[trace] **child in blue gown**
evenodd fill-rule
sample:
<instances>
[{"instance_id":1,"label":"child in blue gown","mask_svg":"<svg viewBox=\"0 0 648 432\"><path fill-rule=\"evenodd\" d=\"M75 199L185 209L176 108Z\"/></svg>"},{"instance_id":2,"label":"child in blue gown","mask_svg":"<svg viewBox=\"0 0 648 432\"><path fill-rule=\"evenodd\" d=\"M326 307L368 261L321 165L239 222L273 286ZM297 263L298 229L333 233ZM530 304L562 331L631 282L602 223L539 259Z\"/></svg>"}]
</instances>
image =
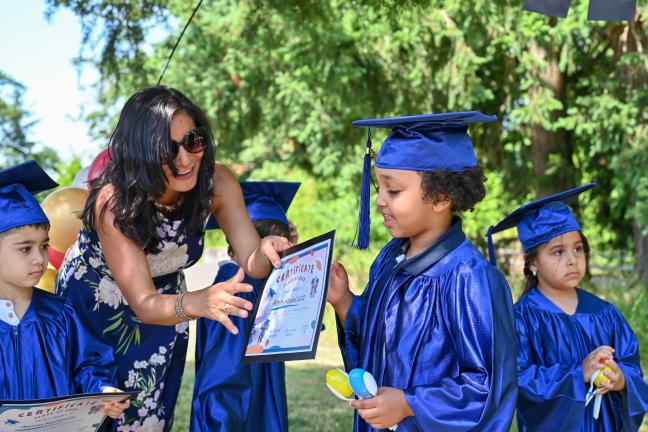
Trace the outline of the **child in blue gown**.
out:
<instances>
[{"instance_id":1,"label":"child in blue gown","mask_svg":"<svg viewBox=\"0 0 648 432\"><path fill-rule=\"evenodd\" d=\"M354 125L392 128L391 134L384 142L376 158L375 173L379 189L376 203L392 239L381 251L371 267L368 284L360 297L351 293L346 272L340 263L334 263L327 300L337 312L339 341L346 369L363 368L374 376L379 387L377 397L350 402L355 409L354 431L363 432L397 426L399 432L446 431L507 431L511 423L516 401L515 340L512 300L507 282L499 271L490 265L463 233L461 220L456 214L471 208L485 197L483 172L477 165L472 143L467 133L468 124L496 120L477 112L465 112L358 121ZM363 180L359 247L366 247L368 238L367 214L371 143L368 139Z\"/></svg>"},{"instance_id":2,"label":"child in blue gown","mask_svg":"<svg viewBox=\"0 0 648 432\"><path fill-rule=\"evenodd\" d=\"M240 363L246 344L245 338L249 319L234 318L233 322L239 330L239 335L233 335L217 322L202 318L197 321L196 372L190 429L195 432L282 432L288 429L284 362L250 363ZM279 182L241 182L246 208L260 236L277 235L289 238L289 227L286 213L301 183ZM219 263L219 269L214 283L223 282L233 277L239 270L238 264L232 260ZM253 303L257 302L265 281L246 276L244 282L254 286L254 291L238 295ZM206 228L219 228L212 217ZM233 255L231 248L227 251Z\"/></svg>"},{"instance_id":3,"label":"child in blue gown","mask_svg":"<svg viewBox=\"0 0 648 432\"><path fill-rule=\"evenodd\" d=\"M112 349L94 338L86 331L85 324L69 302L52 294L34 287L38 283L48 264L47 256L49 221L33 194L58 186L35 161L30 161L0 172L0 400L27 400L106 391L119 391L114 388L114 361ZM102 411L115 419L130 405L126 402L106 404Z\"/></svg>"},{"instance_id":4,"label":"child in blue gown","mask_svg":"<svg viewBox=\"0 0 648 432\"><path fill-rule=\"evenodd\" d=\"M595 185L590 184L544 198L522 206L488 231L492 261L495 254L490 237L494 233L516 226L525 255L524 273L526 278L525 290L515 306L517 332L519 392L517 408L518 431L637 431L648 408L648 386L644 380L640 366L638 341L632 330L615 306L577 287L586 274L590 253L589 246L577 221L566 203ZM598 420L594 418L594 398L586 406L586 396L593 374L600 370L605 377L601 389L601 404Z\"/></svg>"}]
</instances>

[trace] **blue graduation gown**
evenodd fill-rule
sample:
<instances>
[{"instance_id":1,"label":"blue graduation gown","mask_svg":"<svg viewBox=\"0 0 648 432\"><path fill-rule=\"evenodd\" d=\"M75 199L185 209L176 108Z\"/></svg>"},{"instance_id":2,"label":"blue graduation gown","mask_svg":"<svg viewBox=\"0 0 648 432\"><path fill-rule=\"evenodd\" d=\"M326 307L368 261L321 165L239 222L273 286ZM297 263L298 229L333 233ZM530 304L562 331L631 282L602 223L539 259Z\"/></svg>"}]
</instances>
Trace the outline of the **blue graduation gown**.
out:
<instances>
[{"instance_id":1,"label":"blue graduation gown","mask_svg":"<svg viewBox=\"0 0 648 432\"><path fill-rule=\"evenodd\" d=\"M114 382L115 368L112 349L101 341L93 338L69 301L34 287L31 303L18 325L14 326L0 320L0 400L20 400L63 396L81 393L99 392L106 386L116 386Z\"/></svg>"},{"instance_id":2,"label":"blue graduation gown","mask_svg":"<svg viewBox=\"0 0 648 432\"><path fill-rule=\"evenodd\" d=\"M240 363L246 344L246 333L250 318L246 319L230 317L239 330L239 335L233 335L220 323L206 319L197 320L196 371L191 420L191 431L228 432L280 432L288 430L287 407L285 381L285 367L283 362L253 363ZM214 283L222 282L232 277L238 270L238 265L231 261L221 264ZM260 295L264 282L246 276L245 281L254 287L254 291L238 295L254 304Z\"/></svg>"},{"instance_id":3,"label":"blue graduation gown","mask_svg":"<svg viewBox=\"0 0 648 432\"><path fill-rule=\"evenodd\" d=\"M536 288L522 296L515 306L515 311L518 336L518 358L519 396L517 410L518 430L526 431L637 431L648 408L648 386L644 380L640 369L638 340L619 311L611 304L585 291L577 289L578 301L576 312L572 315L566 314ZM615 349L614 357L625 376L627 390L620 392L610 392L603 396L600 414L598 420L593 419L593 400L586 408L584 403L588 384L583 381L582 362L589 353L601 345L608 345Z\"/></svg>"},{"instance_id":4,"label":"blue graduation gown","mask_svg":"<svg viewBox=\"0 0 648 432\"><path fill-rule=\"evenodd\" d=\"M394 239L383 248L371 267L369 282L363 294L353 298L343 327L338 323L339 342L347 370L358 367L371 371L379 385L402 389L415 416L405 418L398 426L398 432L486 430L491 431L508 431L514 412L517 393L514 322L510 289L502 274L488 263L463 233L460 219L456 217L452 225L427 251L405 260L401 258L406 239ZM374 431L356 412L354 426L355 432Z\"/></svg>"}]
</instances>

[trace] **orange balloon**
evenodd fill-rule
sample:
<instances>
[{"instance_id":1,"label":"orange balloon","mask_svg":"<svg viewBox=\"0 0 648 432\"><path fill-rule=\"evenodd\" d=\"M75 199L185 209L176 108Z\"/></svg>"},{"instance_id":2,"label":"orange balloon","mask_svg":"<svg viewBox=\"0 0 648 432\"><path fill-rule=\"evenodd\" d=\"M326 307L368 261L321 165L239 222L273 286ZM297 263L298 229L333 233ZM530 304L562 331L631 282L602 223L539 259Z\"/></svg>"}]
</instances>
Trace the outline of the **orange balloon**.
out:
<instances>
[{"instance_id":1,"label":"orange balloon","mask_svg":"<svg viewBox=\"0 0 648 432\"><path fill-rule=\"evenodd\" d=\"M80 217L88 195L88 191L84 189L75 187L66 187L57 190L45 198L41 205L50 222L50 230L49 234L51 246L64 254L67 250L75 241L82 224Z\"/></svg>"},{"instance_id":2,"label":"orange balloon","mask_svg":"<svg viewBox=\"0 0 648 432\"><path fill-rule=\"evenodd\" d=\"M49 292L54 293L55 289L55 282L57 270L49 266L48 266L37 285L35 286Z\"/></svg>"}]
</instances>

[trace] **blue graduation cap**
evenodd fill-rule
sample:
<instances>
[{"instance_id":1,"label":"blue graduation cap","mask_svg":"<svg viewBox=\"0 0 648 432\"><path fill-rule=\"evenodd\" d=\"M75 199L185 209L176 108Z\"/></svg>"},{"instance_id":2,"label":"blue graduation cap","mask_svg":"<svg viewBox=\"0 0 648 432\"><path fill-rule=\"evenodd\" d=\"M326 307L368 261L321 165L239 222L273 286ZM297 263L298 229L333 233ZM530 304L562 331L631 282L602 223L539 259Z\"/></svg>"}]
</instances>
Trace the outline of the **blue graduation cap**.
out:
<instances>
[{"instance_id":1,"label":"blue graduation cap","mask_svg":"<svg viewBox=\"0 0 648 432\"><path fill-rule=\"evenodd\" d=\"M37 193L57 187L58 185L35 161L31 160L4 170L0 171L0 233L25 225L49 222L40 205L33 195Z\"/></svg>"},{"instance_id":2,"label":"blue graduation cap","mask_svg":"<svg viewBox=\"0 0 648 432\"><path fill-rule=\"evenodd\" d=\"M384 141L378 153L375 163L376 167L387 169L397 169L423 171L442 170L462 172L477 165L472 142L467 132L469 124L492 122L497 120L496 116L485 115L478 111L467 111L388 118L352 121L352 125L369 127L364 160L359 220L358 249L366 249L369 244L370 209L371 141L371 127L392 129L391 133Z\"/></svg>"},{"instance_id":3,"label":"blue graduation cap","mask_svg":"<svg viewBox=\"0 0 648 432\"><path fill-rule=\"evenodd\" d=\"M602 20L607 21L634 20L636 12L636 0L590 0L588 10L588 20ZM526 0L524 4L524 9L531 12L535 12L546 15L563 18L567 16L572 0Z\"/></svg>"},{"instance_id":4,"label":"blue graduation cap","mask_svg":"<svg viewBox=\"0 0 648 432\"><path fill-rule=\"evenodd\" d=\"M495 266L496 262L495 252L492 240L492 234L517 226L518 236L525 252L558 236L573 231L582 231L568 204L577 199L580 194L596 186L596 182L585 185L542 198L526 204L512 212L496 225L489 227L487 234L490 263Z\"/></svg>"},{"instance_id":5,"label":"blue graduation cap","mask_svg":"<svg viewBox=\"0 0 648 432\"><path fill-rule=\"evenodd\" d=\"M275 220L283 223L288 224L288 220L286 214L290 205L294 198L301 184L300 182L264 182L244 181L240 183L242 190L246 207L250 217L253 222L258 220L267 219ZM216 229L220 228L213 216L210 216L207 223L206 229Z\"/></svg>"}]
</instances>

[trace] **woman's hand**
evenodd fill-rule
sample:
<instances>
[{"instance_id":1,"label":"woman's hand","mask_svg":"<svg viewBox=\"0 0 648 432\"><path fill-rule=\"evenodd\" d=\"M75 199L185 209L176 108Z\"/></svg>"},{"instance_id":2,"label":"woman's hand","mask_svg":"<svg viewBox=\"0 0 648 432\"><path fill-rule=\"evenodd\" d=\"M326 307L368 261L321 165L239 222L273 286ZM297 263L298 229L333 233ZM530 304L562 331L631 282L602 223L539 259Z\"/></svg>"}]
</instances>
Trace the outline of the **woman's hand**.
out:
<instances>
[{"instance_id":1,"label":"woman's hand","mask_svg":"<svg viewBox=\"0 0 648 432\"><path fill-rule=\"evenodd\" d=\"M607 361L613 359L614 349L609 346L602 345L593 350L582 362L583 376L586 383L589 384L592 376L596 371L604 367Z\"/></svg>"},{"instance_id":2,"label":"woman's hand","mask_svg":"<svg viewBox=\"0 0 648 432\"><path fill-rule=\"evenodd\" d=\"M231 333L238 334L238 329L229 318L230 315L246 318L249 311L253 309L252 303L240 297L236 296L236 293L243 292L250 292L254 289L252 286L243 282L245 275L243 269L239 268L236 274L227 281L215 284L201 290L188 293L183 298L185 313L190 316L195 317L205 317L219 322L225 326Z\"/></svg>"},{"instance_id":3,"label":"woman's hand","mask_svg":"<svg viewBox=\"0 0 648 432\"><path fill-rule=\"evenodd\" d=\"M103 413L114 419L120 417L125 410L130 406L130 400L127 399L126 401L120 402L105 400L102 410ZM122 390L112 387L108 386L103 388L102 393L122 392Z\"/></svg>"},{"instance_id":4,"label":"woman's hand","mask_svg":"<svg viewBox=\"0 0 648 432\"><path fill-rule=\"evenodd\" d=\"M343 265L338 261L333 261L329 283L329 287L327 295L327 300L333 307L343 323L345 322L347 312L353 299L353 295L350 290L348 275Z\"/></svg>"},{"instance_id":5,"label":"woman's hand","mask_svg":"<svg viewBox=\"0 0 648 432\"><path fill-rule=\"evenodd\" d=\"M291 244L288 239L278 236L267 236L262 239L259 248L260 252L266 257L267 257L274 268L281 268L281 262L280 253L289 248Z\"/></svg>"},{"instance_id":6,"label":"woman's hand","mask_svg":"<svg viewBox=\"0 0 648 432\"><path fill-rule=\"evenodd\" d=\"M376 396L368 399L351 401L350 405L358 410L358 414L375 429L386 429L397 424L406 417L414 415L405 397L403 390L389 387L380 387Z\"/></svg>"}]
</instances>

